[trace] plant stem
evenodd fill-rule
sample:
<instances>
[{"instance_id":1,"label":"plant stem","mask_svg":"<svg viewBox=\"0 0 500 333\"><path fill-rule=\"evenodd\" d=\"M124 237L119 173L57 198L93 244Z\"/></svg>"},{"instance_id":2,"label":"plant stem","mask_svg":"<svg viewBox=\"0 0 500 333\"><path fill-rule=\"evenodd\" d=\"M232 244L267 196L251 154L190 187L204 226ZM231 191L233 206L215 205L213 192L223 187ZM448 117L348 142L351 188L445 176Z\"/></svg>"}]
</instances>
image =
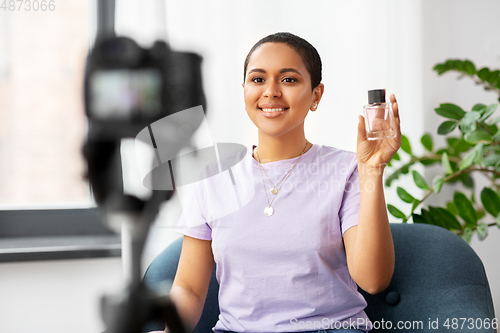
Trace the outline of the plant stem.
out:
<instances>
[{"instance_id":1,"label":"plant stem","mask_svg":"<svg viewBox=\"0 0 500 333\"><path fill-rule=\"evenodd\" d=\"M410 159L411 160L397 169L390 175L387 177L386 181L394 177L401 172L404 168L408 167L417 162L419 162L423 160L441 160L442 156L442 154L436 154L432 155L427 155L420 157L416 157L414 156ZM448 156L448 159L452 162L460 163L462 161L460 158L452 156Z\"/></svg>"},{"instance_id":2,"label":"plant stem","mask_svg":"<svg viewBox=\"0 0 500 333\"><path fill-rule=\"evenodd\" d=\"M500 193L500 185L496 183L495 177L494 179L490 174L486 174L486 176L491 182L494 187L495 187L496 191Z\"/></svg>"},{"instance_id":3,"label":"plant stem","mask_svg":"<svg viewBox=\"0 0 500 333\"><path fill-rule=\"evenodd\" d=\"M486 87L500 95L500 89L491 85L487 82L477 78L473 75L465 74L469 77L476 83L479 84L486 86Z\"/></svg>"},{"instance_id":4,"label":"plant stem","mask_svg":"<svg viewBox=\"0 0 500 333\"><path fill-rule=\"evenodd\" d=\"M490 222L492 223L487 223L488 228L489 227L495 226L498 224L495 222ZM460 231L456 231L454 232L458 235L462 235L464 231L465 230L458 230ZM473 227L469 228L473 231L477 229L477 226L475 226Z\"/></svg>"},{"instance_id":5,"label":"plant stem","mask_svg":"<svg viewBox=\"0 0 500 333\"><path fill-rule=\"evenodd\" d=\"M494 174L498 176L500 176L500 172L495 170L490 169L482 167L480 168L476 168L470 167L468 168L460 171L466 171L464 170L473 171L488 172Z\"/></svg>"},{"instance_id":6,"label":"plant stem","mask_svg":"<svg viewBox=\"0 0 500 333\"><path fill-rule=\"evenodd\" d=\"M487 172L495 174L500 175L500 172L493 170L485 168L480 167L482 168L469 167L469 168L457 171L449 175L443 179L443 184L456 177L462 175L460 174L468 173L474 171ZM418 203L413 205L413 208L409 215L405 217L405 220L408 220L409 218L413 213L415 208L416 208L433 193L434 193L434 189L430 188L424 195L422 199L421 199L416 202ZM496 186L495 182L493 184Z\"/></svg>"},{"instance_id":7,"label":"plant stem","mask_svg":"<svg viewBox=\"0 0 500 333\"><path fill-rule=\"evenodd\" d=\"M476 122L478 125L486 131L492 136L493 136L493 134L490 130L488 126L486 126L482 123L480 122Z\"/></svg>"}]
</instances>

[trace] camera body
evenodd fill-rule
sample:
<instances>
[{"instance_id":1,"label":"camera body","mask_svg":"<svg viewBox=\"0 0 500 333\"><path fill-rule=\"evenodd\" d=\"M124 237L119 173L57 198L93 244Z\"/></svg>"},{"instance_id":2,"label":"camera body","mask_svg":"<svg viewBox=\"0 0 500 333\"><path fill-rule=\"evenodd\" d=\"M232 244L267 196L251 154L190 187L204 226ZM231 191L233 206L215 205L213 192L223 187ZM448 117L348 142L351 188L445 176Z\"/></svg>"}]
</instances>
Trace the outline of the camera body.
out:
<instances>
[{"instance_id":1,"label":"camera body","mask_svg":"<svg viewBox=\"0 0 500 333\"><path fill-rule=\"evenodd\" d=\"M84 87L85 112L91 123L92 131L97 131L100 138L116 139L136 136L143 128L160 119L182 110L201 105L206 113L206 100L202 89L201 56L194 53L172 51L167 43L158 40L148 49L142 48L133 40L127 37L106 37L98 40L87 58Z\"/></svg>"}]
</instances>

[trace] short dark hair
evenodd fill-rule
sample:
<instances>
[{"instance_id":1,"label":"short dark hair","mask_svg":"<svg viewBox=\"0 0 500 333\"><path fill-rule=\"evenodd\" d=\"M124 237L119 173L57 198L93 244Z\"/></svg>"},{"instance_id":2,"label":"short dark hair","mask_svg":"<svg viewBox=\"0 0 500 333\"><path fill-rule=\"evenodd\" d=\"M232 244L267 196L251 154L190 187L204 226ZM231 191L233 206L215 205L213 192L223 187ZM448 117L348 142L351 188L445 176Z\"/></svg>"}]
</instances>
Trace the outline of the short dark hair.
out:
<instances>
[{"instance_id":1,"label":"short dark hair","mask_svg":"<svg viewBox=\"0 0 500 333\"><path fill-rule=\"evenodd\" d=\"M246 72L251 56L255 50L265 43L282 43L286 44L296 51L300 56L311 78L311 88L313 89L318 86L322 79L322 64L321 59L316 49L308 42L304 39L288 32L280 32L266 36L258 41L249 52L245 60L244 67L244 82L246 79Z\"/></svg>"}]
</instances>

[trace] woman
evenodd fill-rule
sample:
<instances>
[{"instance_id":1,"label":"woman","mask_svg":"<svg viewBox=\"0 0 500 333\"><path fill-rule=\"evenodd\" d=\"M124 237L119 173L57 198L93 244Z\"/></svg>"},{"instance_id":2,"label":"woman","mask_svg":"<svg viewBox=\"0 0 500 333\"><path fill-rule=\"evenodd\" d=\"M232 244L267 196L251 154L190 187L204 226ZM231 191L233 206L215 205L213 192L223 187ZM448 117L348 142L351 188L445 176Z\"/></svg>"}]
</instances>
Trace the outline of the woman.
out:
<instances>
[{"instance_id":1,"label":"woman","mask_svg":"<svg viewBox=\"0 0 500 333\"><path fill-rule=\"evenodd\" d=\"M184 236L182 252L170 295L189 333L193 330L201 316L213 268L217 261L217 276L220 286L219 295L220 315L214 332L360 332L370 330L370 323L364 311L366 303L356 286L371 294L379 293L388 286L394 270L394 251L383 191L383 169L400 146L399 112L395 96L390 96L395 119L391 125L398 133L394 139L367 141L363 116L359 116L357 154L327 146L311 143L305 138L304 121L309 111L317 111L325 87L321 82L321 61L316 49L300 37L287 33L278 33L263 38L250 51L245 62L243 90L247 114L258 129L258 146L253 146L244 153L241 172L248 176L245 186L256 190L252 200L233 213L220 218L210 218L210 208L220 186L211 182L193 199L200 209L184 210L179 224L186 223L197 227L178 229Z\"/></svg>"}]
</instances>

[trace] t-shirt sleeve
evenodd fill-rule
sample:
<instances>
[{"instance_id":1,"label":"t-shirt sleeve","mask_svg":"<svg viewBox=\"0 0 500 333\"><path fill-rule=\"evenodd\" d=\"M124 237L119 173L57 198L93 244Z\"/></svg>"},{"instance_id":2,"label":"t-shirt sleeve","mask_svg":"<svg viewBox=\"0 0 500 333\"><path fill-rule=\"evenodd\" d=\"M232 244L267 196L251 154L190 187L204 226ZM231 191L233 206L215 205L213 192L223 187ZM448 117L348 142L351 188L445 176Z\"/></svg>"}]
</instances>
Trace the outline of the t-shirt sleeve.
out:
<instances>
[{"instance_id":1,"label":"t-shirt sleeve","mask_svg":"<svg viewBox=\"0 0 500 333\"><path fill-rule=\"evenodd\" d=\"M344 189L343 197L341 206L339 212L339 216L342 233L342 236L346 230L358 224L360 201L360 190L359 175L357 165L357 161L356 157L353 163L352 172L346 181Z\"/></svg>"},{"instance_id":2,"label":"t-shirt sleeve","mask_svg":"<svg viewBox=\"0 0 500 333\"><path fill-rule=\"evenodd\" d=\"M186 186L189 191L185 200L182 200L182 213L176 226L175 231L187 236L205 240L211 240L212 238L211 232L212 232L211 228L207 222L203 210L203 192L201 182L196 182Z\"/></svg>"}]
</instances>

